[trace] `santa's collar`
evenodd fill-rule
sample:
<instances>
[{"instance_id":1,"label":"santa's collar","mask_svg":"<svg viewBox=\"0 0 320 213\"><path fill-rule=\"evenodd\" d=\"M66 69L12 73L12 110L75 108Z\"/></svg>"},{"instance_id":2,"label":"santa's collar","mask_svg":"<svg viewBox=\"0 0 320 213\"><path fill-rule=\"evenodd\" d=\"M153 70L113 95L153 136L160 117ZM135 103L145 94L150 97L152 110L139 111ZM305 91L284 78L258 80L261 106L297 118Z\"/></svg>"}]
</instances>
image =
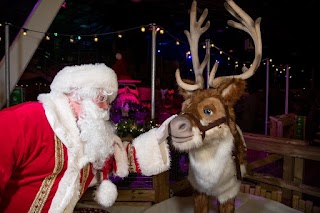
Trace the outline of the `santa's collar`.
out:
<instances>
[{"instance_id":1,"label":"santa's collar","mask_svg":"<svg viewBox=\"0 0 320 213\"><path fill-rule=\"evenodd\" d=\"M54 132L65 146L67 147L68 159L68 163L67 169L64 174L59 184L57 191L53 200L50 208L50 212L63 212L67 207L69 203L75 203L70 201L78 198L79 190L80 172L83 167L88 164L88 160L83 154L83 146L80 140L80 135L79 130L76 123L76 119L70 106L68 98L63 94L58 94L52 92L48 94L42 94L38 96L38 99L43 105L47 119L52 128Z\"/></svg>"},{"instance_id":2,"label":"santa's collar","mask_svg":"<svg viewBox=\"0 0 320 213\"><path fill-rule=\"evenodd\" d=\"M69 101L66 95L60 93L58 94L50 93L48 94L42 94L38 96L38 100L42 103L45 110L45 113L50 124L55 133L60 139L67 148L73 148L80 144L80 137L79 130L76 123L76 119L72 110L70 106Z\"/></svg>"}]
</instances>

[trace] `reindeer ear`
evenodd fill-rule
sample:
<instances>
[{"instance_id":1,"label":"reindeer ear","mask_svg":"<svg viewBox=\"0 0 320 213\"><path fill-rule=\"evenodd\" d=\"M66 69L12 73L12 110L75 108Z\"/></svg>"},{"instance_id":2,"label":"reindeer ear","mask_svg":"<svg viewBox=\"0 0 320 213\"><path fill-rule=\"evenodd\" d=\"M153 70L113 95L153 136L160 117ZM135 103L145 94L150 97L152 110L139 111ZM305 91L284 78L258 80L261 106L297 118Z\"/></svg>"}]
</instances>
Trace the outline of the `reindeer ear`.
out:
<instances>
[{"instance_id":1,"label":"reindeer ear","mask_svg":"<svg viewBox=\"0 0 320 213\"><path fill-rule=\"evenodd\" d=\"M246 82L244 80L240 79L236 79L232 78L225 81L219 88L222 97L224 101L227 105L231 105L233 106L240 98L243 94L245 90L246 86Z\"/></svg>"}]
</instances>

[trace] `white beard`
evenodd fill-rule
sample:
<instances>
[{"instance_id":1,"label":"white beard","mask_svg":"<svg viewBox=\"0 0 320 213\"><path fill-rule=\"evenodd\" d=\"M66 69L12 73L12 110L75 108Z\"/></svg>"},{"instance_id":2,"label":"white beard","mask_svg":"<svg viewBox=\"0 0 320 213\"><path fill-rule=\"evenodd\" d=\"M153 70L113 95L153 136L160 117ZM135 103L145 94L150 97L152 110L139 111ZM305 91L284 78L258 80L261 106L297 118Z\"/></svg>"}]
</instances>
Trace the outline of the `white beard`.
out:
<instances>
[{"instance_id":1,"label":"white beard","mask_svg":"<svg viewBox=\"0 0 320 213\"><path fill-rule=\"evenodd\" d=\"M82 112L78 119L77 124L80 130L80 137L81 141L84 145L84 154L87 158L93 165L94 169L99 169L103 168L105 162L109 156L113 155L114 151L113 146L113 139L115 135L115 128L109 120L109 111L100 108L90 99L84 99L81 104Z\"/></svg>"}]
</instances>

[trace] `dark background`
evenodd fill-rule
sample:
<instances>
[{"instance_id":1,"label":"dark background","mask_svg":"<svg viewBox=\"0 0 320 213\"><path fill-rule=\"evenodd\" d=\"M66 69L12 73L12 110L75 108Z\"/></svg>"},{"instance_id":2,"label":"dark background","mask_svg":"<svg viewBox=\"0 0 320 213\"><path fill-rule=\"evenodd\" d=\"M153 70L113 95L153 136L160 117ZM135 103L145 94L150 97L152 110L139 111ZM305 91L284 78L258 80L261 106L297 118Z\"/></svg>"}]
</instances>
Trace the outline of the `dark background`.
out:
<instances>
[{"instance_id":1,"label":"dark background","mask_svg":"<svg viewBox=\"0 0 320 213\"><path fill-rule=\"evenodd\" d=\"M156 76L159 88L176 88L174 73L177 67L181 68L183 78L193 78L193 72L190 71L191 61L186 58L186 53L189 49L184 30L189 30L189 12L192 0L66 0L47 32L52 38L48 41L44 39L29 64L17 85L29 85L28 100L34 100L40 92L46 91L53 77L61 68L67 65L102 62L112 67L115 63L115 53L122 52L127 65L127 70L133 79L142 80L141 86L150 86L151 80L151 31L147 29L153 23L165 30L164 34L157 33ZM255 75L248 80L248 93L260 92L257 101L252 104L260 109L259 118L264 119L264 106L266 83L266 60L273 59L269 66L270 108L270 115L284 114L286 79L284 70L286 66L290 67L290 98L289 111L302 115L308 115L319 93L319 62L317 52L320 46L319 33L317 29L317 12L316 1L262 0L257 1L237 0L236 3L254 19L261 17L261 29L263 49L263 60ZM199 15L206 7L209 11L208 19L211 23L210 29L201 38L199 43L203 45L207 38L218 48L211 48L211 67L216 59L220 62L217 75L239 74L243 63L250 64L253 59L253 50L246 48L246 41L250 38L248 34L239 30L227 26L227 19L236 20L224 9L224 0L197 0ZM2 0L0 8L0 23L10 23L10 39L13 40L37 1L33 0L20 1L16 0ZM4 56L4 27L0 27L1 38L0 45L0 56ZM199 48L200 59L204 56L205 50ZM140 26L146 26L145 34L140 31ZM99 42L93 42L94 34L98 36ZM74 44L69 41L71 35L75 40ZM117 38L119 32L123 35L122 39ZM239 62L239 68L235 67L235 62ZM176 40L180 41L180 46L176 45ZM53 33L59 33L56 38ZM81 34L81 40L76 39ZM218 51L223 49L223 55Z\"/></svg>"}]
</instances>

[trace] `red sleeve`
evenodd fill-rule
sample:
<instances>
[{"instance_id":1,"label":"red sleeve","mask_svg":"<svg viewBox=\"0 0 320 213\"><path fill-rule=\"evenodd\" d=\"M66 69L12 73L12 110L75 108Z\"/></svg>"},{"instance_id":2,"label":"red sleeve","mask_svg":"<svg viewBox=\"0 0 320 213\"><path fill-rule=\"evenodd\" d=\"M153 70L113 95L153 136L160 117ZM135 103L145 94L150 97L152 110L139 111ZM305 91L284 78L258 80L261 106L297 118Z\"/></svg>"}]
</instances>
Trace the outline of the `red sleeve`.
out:
<instances>
[{"instance_id":1,"label":"red sleeve","mask_svg":"<svg viewBox=\"0 0 320 213\"><path fill-rule=\"evenodd\" d=\"M43 153L44 149L46 154L51 153L49 143L51 144L54 137L53 132L46 118L42 104L35 102L26 102L21 104L6 108L0 111L0 204L4 196L3 195L9 191L13 193L12 188L5 189L8 184L16 184L20 183L17 177L22 178L26 181L32 180L32 178L28 172L32 172L32 175L36 176L49 171L43 170L40 174L35 174L31 169L37 166L42 166L47 163L47 164L55 162L50 159L39 160L39 153ZM13 182L12 176L16 177ZM50 170L51 166L46 169ZM38 161L33 160L38 158ZM30 166L32 163L34 167Z\"/></svg>"},{"instance_id":2,"label":"red sleeve","mask_svg":"<svg viewBox=\"0 0 320 213\"><path fill-rule=\"evenodd\" d=\"M13 108L8 108L0 111L0 158L1 156L0 165L0 204L1 202L1 198L3 194L5 187L8 182L15 167L22 159L22 151L24 148L25 140L24 136L23 131L19 131L25 127L20 125L20 121L15 112L16 107L11 107Z\"/></svg>"}]
</instances>

